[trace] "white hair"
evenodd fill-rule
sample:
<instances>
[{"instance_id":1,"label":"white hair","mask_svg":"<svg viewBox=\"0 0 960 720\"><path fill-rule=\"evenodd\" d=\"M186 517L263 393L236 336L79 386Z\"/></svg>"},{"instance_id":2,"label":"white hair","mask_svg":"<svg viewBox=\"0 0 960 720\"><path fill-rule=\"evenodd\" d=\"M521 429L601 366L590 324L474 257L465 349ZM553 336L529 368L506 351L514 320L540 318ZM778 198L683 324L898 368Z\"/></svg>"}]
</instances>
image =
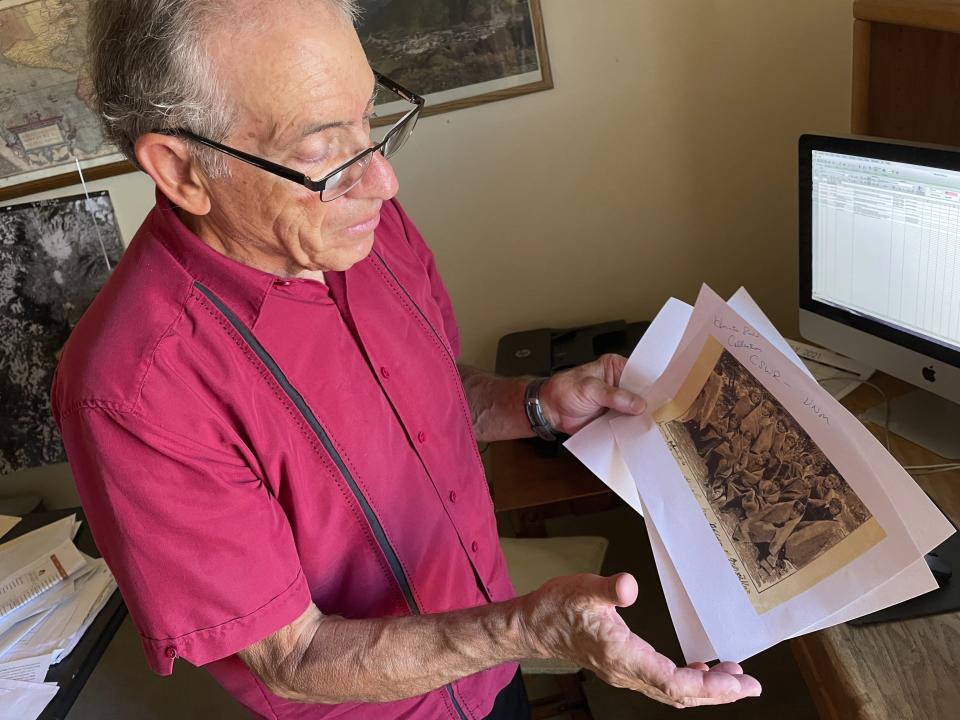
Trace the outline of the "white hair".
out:
<instances>
[{"instance_id":1,"label":"white hair","mask_svg":"<svg viewBox=\"0 0 960 720\"><path fill-rule=\"evenodd\" d=\"M90 4L88 32L91 71L97 108L106 135L130 161L139 166L133 149L139 137L154 130L184 128L215 141L221 141L228 135L236 118L235 106L225 94L207 52L206 41L208 32L238 18L236 3L225 0L93 0ZM191 144L194 154L204 171L213 177L226 175L226 165L222 155L197 144ZM330 4L353 24L359 11L356 0L308 0Z\"/></svg>"}]
</instances>

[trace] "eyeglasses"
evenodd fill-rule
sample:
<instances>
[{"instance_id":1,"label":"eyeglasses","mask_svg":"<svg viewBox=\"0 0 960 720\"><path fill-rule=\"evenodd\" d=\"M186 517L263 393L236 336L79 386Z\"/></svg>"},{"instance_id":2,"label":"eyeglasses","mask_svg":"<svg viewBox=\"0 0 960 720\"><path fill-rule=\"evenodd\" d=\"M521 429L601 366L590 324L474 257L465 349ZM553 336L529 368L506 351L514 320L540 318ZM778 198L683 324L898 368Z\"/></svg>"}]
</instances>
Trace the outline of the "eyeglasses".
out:
<instances>
[{"instance_id":1,"label":"eyeglasses","mask_svg":"<svg viewBox=\"0 0 960 720\"><path fill-rule=\"evenodd\" d=\"M204 137L184 128L153 130L157 133L187 139L218 151L278 176L299 184L311 191L320 193L321 202L329 202L343 196L358 184L371 163L374 153L379 152L386 158L395 155L411 136L425 102L424 98L410 91L383 75L374 71L377 86L414 105L371 146L316 178L302 172L236 149Z\"/></svg>"}]
</instances>

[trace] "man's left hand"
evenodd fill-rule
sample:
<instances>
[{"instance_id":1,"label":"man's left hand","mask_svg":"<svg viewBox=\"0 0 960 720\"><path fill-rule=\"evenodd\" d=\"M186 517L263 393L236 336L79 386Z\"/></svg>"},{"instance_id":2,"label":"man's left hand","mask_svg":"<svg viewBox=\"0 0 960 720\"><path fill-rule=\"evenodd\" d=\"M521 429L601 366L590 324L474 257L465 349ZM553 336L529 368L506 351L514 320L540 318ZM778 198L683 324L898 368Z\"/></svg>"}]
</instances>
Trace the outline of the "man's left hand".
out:
<instances>
[{"instance_id":1,"label":"man's left hand","mask_svg":"<svg viewBox=\"0 0 960 720\"><path fill-rule=\"evenodd\" d=\"M541 404L546 418L553 428L563 433L573 434L610 409L626 414L634 415L642 413L646 407L645 401L639 396L627 390L618 387L623 370L627 361L622 355L607 354L592 362L554 375L540 389Z\"/></svg>"}]
</instances>

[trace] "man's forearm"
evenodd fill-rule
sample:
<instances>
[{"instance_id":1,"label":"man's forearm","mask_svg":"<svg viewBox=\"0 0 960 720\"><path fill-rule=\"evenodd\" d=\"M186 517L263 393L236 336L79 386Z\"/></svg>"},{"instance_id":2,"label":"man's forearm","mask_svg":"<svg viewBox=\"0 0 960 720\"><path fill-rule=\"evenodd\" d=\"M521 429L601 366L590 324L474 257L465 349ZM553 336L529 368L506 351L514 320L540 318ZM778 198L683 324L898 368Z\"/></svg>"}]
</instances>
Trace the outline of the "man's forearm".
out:
<instances>
[{"instance_id":1,"label":"man's forearm","mask_svg":"<svg viewBox=\"0 0 960 720\"><path fill-rule=\"evenodd\" d=\"M634 577L623 574L607 578L591 575L556 578L530 594L508 601L465 610L424 616L360 620L325 617L313 605L294 622L239 652L240 657L274 694L290 700L316 703L383 702L421 695L463 677L509 661L527 658L563 658L589 669L610 685L638 690L655 699L677 707L730 702L749 695L760 695L760 685L733 663L721 663L711 669L700 663L681 669L631 632L615 609L634 603L639 590Z\"/></svg>"},{"instance_id":2,"label":"man's forearm","mask_svg":"<svg viewBox=\"0 0 960 720\"><path fill-rule=\"evenodd\" d=\"M283 631L291 633L289 641L248 648L240 655L277 695L293 701L331 704L346 702L383 702L421 695L461 678L500 664L538 654L525 633L520 617L520 600L514 600L465 610L432 615L392 618L351 620L323 615L313 606L296 622ZM278 647L288 648L279 657Z\"/></svg>"},{"instance_id":3,"label":"man's forearm","mask_svg":"<svg viewBox=\"0 0 960 720\"><path fill-rule=\"evenodd\" d=\"M507 378L494 376L473 367L462 364L458 366L470 409L475 435L479 442L488 442L529 437L534 435L524 410L524 391L530 378Z\"/></svg>"}]
</instances>

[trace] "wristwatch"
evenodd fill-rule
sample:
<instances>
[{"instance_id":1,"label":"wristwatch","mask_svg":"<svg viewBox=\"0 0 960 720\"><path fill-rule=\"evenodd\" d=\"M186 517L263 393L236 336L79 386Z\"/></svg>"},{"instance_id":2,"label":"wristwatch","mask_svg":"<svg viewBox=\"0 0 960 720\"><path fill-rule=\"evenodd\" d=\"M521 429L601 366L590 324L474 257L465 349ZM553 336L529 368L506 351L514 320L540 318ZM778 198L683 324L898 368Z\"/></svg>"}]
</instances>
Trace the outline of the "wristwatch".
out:
<instances>
[{"instance_id":1,"label":"wristwatch","mask_svg":"<svg viewBox=\"0 0 960 720\"><path fill-rule=\"evenodd\" d=\"M525 388L524 401L524 406L527 418L534 433L544 441L556 441L555 431L545 417L539 396L541 387L547 382L548 378L537 378L530 381Z\"/></svg>"}]
</instances>

